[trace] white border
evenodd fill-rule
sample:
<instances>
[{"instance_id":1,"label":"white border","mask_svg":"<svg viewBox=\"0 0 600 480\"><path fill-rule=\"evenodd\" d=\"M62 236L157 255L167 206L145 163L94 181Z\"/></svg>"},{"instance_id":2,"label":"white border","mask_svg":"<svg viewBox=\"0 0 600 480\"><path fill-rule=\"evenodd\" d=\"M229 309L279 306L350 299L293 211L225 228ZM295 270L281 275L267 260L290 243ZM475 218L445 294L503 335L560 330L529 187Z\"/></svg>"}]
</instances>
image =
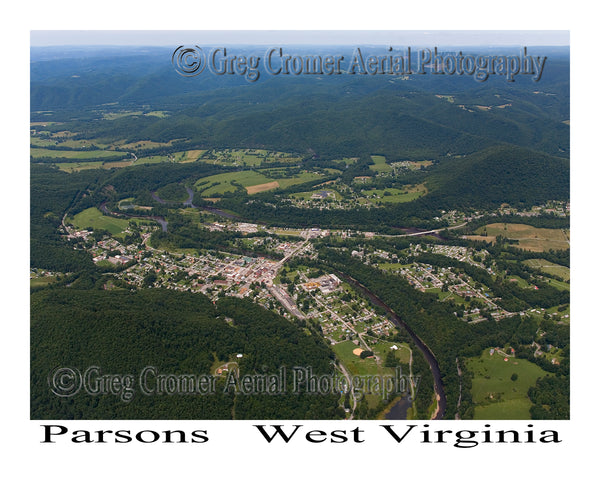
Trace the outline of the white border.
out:
<instances>
[{"instance_id":1,"label":"white border","mask_svg":"<svg viewBox=\"0 0 600 480\"><path fill-rule=\"evenodd\" d=\"M568 475L575 468L590 466L594 459L587 449L593 446L597 384L592 369L598 333L594 304L597 266L594 236L587 224L593 225L598 164L591 142L597 138L593 118L585 113L597 95L597 55L590 35L598 29L593 23L594 14L563 3L508 1L486 5L481 2L430 2L422 6L373 1L364 3L312 1L284 6L284 2L222 2L209 5L188 1L170 5L109 0L101 2L35 1L19 7L19 21L6 12L7 29L3 29L4 83L3 143L11 143L3 159L10 164L1 189L5 215L2 250L5 268L2 280L4 306L3 371L7 374L2 393L4 459L22 475L33 472L48 479L80 474L90 478L133 476L154 478L175 477L182 474L252 478L259 473L265 478L304 477L311 472L321 477L349 474L355 476L435 474L449 478L472 478L482 476ZM29 421L28 292L28 215L21 208L28 194L28 163L17 161L28 157L28 50L30 29L318 29L399 30L406 29L518 29L571 30L572 76L572 203L573 207L572 294L572 421L542 423L560 431L565 441L559 445L486 445L462 450L446 445L398 445L377 438L379 432L362 445L311 445L304 443L282 447L261 442L248 422L77 422L83 428L108 428L117 423L127 424L129 428L175 428L184 424L189 431L207 425L212 437L208 444L165 446L151 445L103 445L99 446L41 445L40 422ZM450 429L467 428L486 422L442 423ZM517 427L518 422L488 422L495 426ZM367 422L362 429L373 432L379 422ZM326 428L329 422L316 422L316 428ZM11 205L19 206L13 214Z\"/></svg>"}]
</instances>

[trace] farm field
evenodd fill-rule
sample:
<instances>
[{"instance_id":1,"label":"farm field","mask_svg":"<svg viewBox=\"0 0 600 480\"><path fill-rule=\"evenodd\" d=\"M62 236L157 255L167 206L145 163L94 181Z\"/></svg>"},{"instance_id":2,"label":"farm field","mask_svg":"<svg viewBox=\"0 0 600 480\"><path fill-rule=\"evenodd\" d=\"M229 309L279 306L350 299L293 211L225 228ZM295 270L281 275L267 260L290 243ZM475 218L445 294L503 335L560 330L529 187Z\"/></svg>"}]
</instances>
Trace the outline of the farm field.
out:
<instances>
[{"instance_id":1,"label":"farm field","mask_svg":"<svg viewBox=\"0 0 600 480\"><path fill-rule=\"evenodd\" d=\"M201 196L206 197L227 192L232 192L236 190L235 182L248 190L249 194L265 191L281 187L285 188L292 185L303 183L320 178L320 174L305 172L297 176L285 178L270 178L256 171L248 170L247 171L224 173L202 178L195 185L197 189L207 188L201 192ZM206 186L214 184L208 188Z\"/></svg>"},{"instance_id":2,"label":"farm field","mask_svg":"<svg viewBox=\"0 0 600 480\"><path fill-rule=\"evenodd\" d=\"M465 237L474 240L483 240L494 243L496 236L501 236L518 241L517 247L536 252L547 251L551 249L558 250L569 249L569 232L559 229L537 228L526 224L495 223L483 226L476 230L475 235Z\"/></svg>"},{"instance_id":3,"label":"farm field","mask_svg":"<svg viewBox=\"0 0 600 480\"><path fill-rule=\"evenodd\" d=\"M467 360L467 368L473 375L471 392L475 406L474 419L482 420L503 419L530 419L529 409L532 405L527 395L528 389L534 386L537 379L549 375L538 366L524 359L509 357L505 362L505 357L496 352L492 356L486 348L480 357L474 357ZM511 380L512 374L517 374L517 380Z\"/></svg>"}]
</instances>

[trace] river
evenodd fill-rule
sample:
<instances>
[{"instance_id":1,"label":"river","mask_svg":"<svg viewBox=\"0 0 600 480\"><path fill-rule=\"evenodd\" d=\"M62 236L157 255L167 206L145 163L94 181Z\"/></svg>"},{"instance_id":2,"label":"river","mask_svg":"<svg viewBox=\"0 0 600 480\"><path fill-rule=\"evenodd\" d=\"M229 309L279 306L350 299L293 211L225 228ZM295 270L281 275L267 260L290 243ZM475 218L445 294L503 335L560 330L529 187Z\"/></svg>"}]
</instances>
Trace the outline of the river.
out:
<instances>
[{"instance_id":1,"label":"river","mask_svg":"<svg viewBox=\"0 0 600 480\"><path fill-rule=\"evenodd\" d=\"M431 369L434 380L434 389L437 399L438 407L433 419L441 419L444 417L447 403L440 372L439 365L432 351L393 310L366 287L356 280L348 275L338 271L337 274L356 288L360 290L375 304L385 309L389 314L393 323L405 329L411 337L416 345L422 352ZM398 407L400 412L403 407Z\"/></svg>"},{"instance_id":2,"label":"river","mask_svg":"<svg viewBox=\"0 0 600 480\"><path fill-rule=\"evenodd\" d=\"M400 420L406 420L407 416L408 409L412 406L412 401L407 397L403 396L393 401L392 405L387 412L384 417L385 419Z\"/></svg>"}]
</instances>

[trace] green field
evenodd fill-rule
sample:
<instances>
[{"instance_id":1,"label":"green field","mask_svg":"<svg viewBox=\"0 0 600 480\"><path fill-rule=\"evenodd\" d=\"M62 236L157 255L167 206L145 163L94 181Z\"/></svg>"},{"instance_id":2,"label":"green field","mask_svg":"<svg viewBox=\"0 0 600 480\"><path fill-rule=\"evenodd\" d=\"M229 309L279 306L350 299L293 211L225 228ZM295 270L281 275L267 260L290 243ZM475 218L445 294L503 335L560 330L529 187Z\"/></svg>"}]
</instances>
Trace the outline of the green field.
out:
<instances>
[{"instance_id":1,"label":"green field","mask_svg":"<svg viewBox=\"0 0 600 480\"><path fill-rule=\"evenodd\" d=\"M400 348L394 351L397 360L404 364L408 364L410 360L410 349L408 344L395 342L380 341L375 345L373 347L373 352L377 354L385 362L385 357L390 350L391 352L391 347L395 345ZM408 374L408 372L404 372L402 373Z\"/></svg>"},{"instance_id":2,"label":"green field","mask_svg":"<svg viewBox=\"0 0 600 480\"><path fill-rule=\"evenodd\" d=\"M551 249L558 250L570 248L569 237L569 232L559 229L538 228L528 225L522 224L500 223L495 223L483 226L476 230L476 235L466 237L471 239L491 242L495 241L495 236L502 236L511 239L518 240L518 247L535 252L547 251Z\"/></svg>"},{"instance_id":3,"label":"green field","mask_svg":"<svg viewBox=\"0 0 600 480\"><path fill-rule=\"evenodd\" d=\"M528 389L534 385L537 379L549 374L536 365L526 360L509 357L508 361L504 361L504 357L497 353L490 355L487 348L480 357L474 357L467 360L467 369L473 373L472 388L471 394L476 405L474 419L482 420L505 419L530 419L529 410L532 404L527 395ZM514 372L519 376L515 381L510 379Z\"/></svg>"},{"instance_id":4,"label":"green field","mask_svg":"<svg viewBox=\"0 0 600 480\"><path fill-rule=\"evenodd\" d=\"M530 259L522 262L531 267L539 269L543 272L558 276L566 281L570 280L570 271L569 267L562 266L548 261L543 259Z\"/></svg>"},{"instance_id":5,"label":"green field","mask_svg":"<svg viewBox=\"0 0 600 480\"><path fill-rule=\"evenodd\" d=\"M368 198L369 201L376 201L386 203L401 203L413 201L428 192L424 185L411 185L401 189L393 188L377 189L361 190L362 195Z\"/></svg>"},{"instance_id":6,"label":"green field","mask_svg":"<svg viewBox=\"0 0 600 480\"><path fill-rule=\"evenodd\" d=\"M331 347L336 355L350 373L352 375L375 375L392 374L394 369L379 366L373 357L362 359L353 353L353 350L357 348L365 348L363 347L359 347L351 341L347 340L340 343L337 343Z\"/></svg>"},{"instance_id":7,"label":"green field","mask_svg":"<svg viewBox=\"0 0 600 480\"><path fill-rule=\"evenodd\" d=\"M50 138L32 137L30 139L30 144L36 146L42 147L51 146L55 146L57 143L57 141L53 139Z\"/></svg>"},{"instance_id":8,"label":"green field","mask_svg":"<svg viewBox=\"0 0 600 480\"><path fill-rule=\"evenodd\" d=\"M91 207L77 214L73 218L69 218L68 221L78 229L101 229L106 230L113 235L117 235L123 232L127 228L129 224L128 220L103 215L101 211L94 207Z\"/></svg>"},{"instance_id":9,"label":"green field","mask_svg":"<svg viewBox=\"0 0 600 480\"><path fill-rule=\"evenodd\" d=\"M45 286L55 281L56 281L56 277L52 276L46 276L42 277L34 277L30 278L30 287L34 287Z\"/></svg>"},{"instance_id":10,"label":"green field","mask_svg":"<svg viewBox=\"0 0 600 480\"><path fill-rule=\"evenodd\" d=\"M369 165L370 169L379 173L387 173L392 171L394 169L390 165L386 163L386 159L385 156L377 155L371 155L371 159L374 161L374 165Z\"/></svg>"},{"instance_id":11,"label":"green field","mask_svg":"<svg viewBox=\"0 0 600 480\"><path fill-rule=\"evenodd\" d=\"M202 192L202 197L209 197L227 192L232 192L236 190L234 183L236 183L247 189L250 194L272 189L277 188L283 188L321 178L320 174L305 172L293 177L283 178L270 178L256 171L250 170L213 175L201 179L194 185L199 189L205 188L209 185L216 183L216 185L211 186ZM262 190L260 186L266 186Z\"/></svg>"}]
</instances>

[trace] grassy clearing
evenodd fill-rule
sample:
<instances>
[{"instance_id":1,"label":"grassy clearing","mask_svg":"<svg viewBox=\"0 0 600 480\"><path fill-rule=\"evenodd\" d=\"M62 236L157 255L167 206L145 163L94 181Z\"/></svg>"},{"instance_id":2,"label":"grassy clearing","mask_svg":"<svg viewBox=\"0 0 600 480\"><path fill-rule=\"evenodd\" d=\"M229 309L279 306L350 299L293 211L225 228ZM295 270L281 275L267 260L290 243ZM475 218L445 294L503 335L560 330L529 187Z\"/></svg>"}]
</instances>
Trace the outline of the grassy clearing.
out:
<instances>
[{"instance_id":1,"label":"grassy clearing","mask_svg":"<svg viewBox=\"0 0 600 480\"><path fill-rule=\"evenodd\" d=\"M56 281L56 277L52 276L45 276L43 277L34 277L30 278L30 287L36 287L45 286Z\"/></svg>"},{"instance_id":2,"label":"grassy clearing","mask_svg":"<svg viewBox=\"0 0 600 480\"><path fill-rule=\"evenodd\" d=\"M398 361L404 364L408 364L410 360L410 349L407 343L394 343L385 341L381 341L372 347L374 352L381 358L385 361L385 357L395 344L399 349L394 351L395 357ZM408 372L404 372L402 373L408 374Z\"/></svg>"},{"instance_id":3,"label":"grassy clearing","mask_svg":"<svg viewBox=\"0 0 600 480\"><path fill-rule=\"evenodd\" d=\"M378 173L387 173L392 171L394 169L390 165L386 163L386 157L381 155L371 155L371 159L374 161L374 165L369 165L370 169Z\"/></svg>"},{"instance_id":4,"label":"grassy clearing","mask_svg":"<svg viewBox=\"0 0 600 480\"><path fill-rule=\"evenodd\" d=\"M83 170L92 169L97 169L104 168L102 169L120 168L127 167L133 165L133 162L130 160L122 160L124 161L110 162L97 161L83 162L79 162L75 163L71 162L57 163L53 165L57 166L61 171L63 171L70 173Z\"/></svg>"},{"instance_id":5,"label":"grassy clearing","mask_svg":"<svg viewBox=\"0 0 600 480\"><path fill-rule=\"evenodd\" d=\"M507 362L504 357L497 353L490 355L489 350L485 350L480 357L474 357L467 360L467 368L473 373L472 388L473 401L476 404L474 418L490 420L495 419L530 419L529 409L532 405L527 395L528 388L534 386L537 379L549 374L536 365L526 360L509 357ZM512 374L517 374L517 380L511 380Z\"/></svg>"},{"instance_id":6,"label":"grassy clearing","mask_svg":"<svg viewBox=\"0 0 600 480\"><path fill-rule=\"evenodd\" d=\"M426 187L422 184L417 185L408 185L402 189L392 188L379 189L361 190L361 193L370 200L373 199L385 203L403 203L413 201L421 196L425 195L427 191Z\"/></svg>"},{"instance_id":7,"label":"grassy clearing","mask_svg":"<svg viewBox=\"0 0 600 480\"><path fill-rule=\"evenodd\" d=\"M518 241L518 247L523 249L538 252L551 250L562 250L570 248L568 232L561 229L557 229L537 228L529 225L521 224L499 223L484 225L475 231L476 236L468 236L467 238L472 239L485 240L489 242L494 242L497 236L501 236Z\"/></svg>"},{"instance_id":8,"label":"grassy clearing","mask_svg":"<svg viewBox=\"0 0 600 480\"><path fill-rule=\"evenodd\" d=\"M332 346L334 352L347 369L352 375L378 375L382 368L378 366L374 358L368 358L362 359L353 353L354 349L359 348L351 341L347 340L336 344Z\"/></svg>"},{"instance_id":9,"label":"grassy clearing","mask_svg":"<svg viewBox=\"0 0 600 480\"><path fill-rule=\"evenodd\" d=\"M540 270L544 273L547 273L561 277L562 279L566 281L570 280L570 269L571 268L556 264L543 259L530 259L523 262L523 263L531 267L536 268Z\"/></svg>"},{"instance_id":10,"label":"grassy clearing","mask_svg":"<svg viewBox=\"0 0 600 480\"><path fill-rule=\"evenodd\" d=\"M130 221L123 219L103 215L101 211L94 207L91 207L77 214L73 217L66 220L78 229L99 229L106 230L113 235L120 235L128 226Z\"/></svg>"},{"instance_id":11,"label":"grassy clearing","mask_svg":"<svg viewBox=\"0 0 600 480\"><path fill-rule=\"evenodd\" d=\"M47 138L34 137L30 137L30 144L32 145L41 147L54 146L58 143L56 142L58 141Z\"/></svg>"}]
</instances>

